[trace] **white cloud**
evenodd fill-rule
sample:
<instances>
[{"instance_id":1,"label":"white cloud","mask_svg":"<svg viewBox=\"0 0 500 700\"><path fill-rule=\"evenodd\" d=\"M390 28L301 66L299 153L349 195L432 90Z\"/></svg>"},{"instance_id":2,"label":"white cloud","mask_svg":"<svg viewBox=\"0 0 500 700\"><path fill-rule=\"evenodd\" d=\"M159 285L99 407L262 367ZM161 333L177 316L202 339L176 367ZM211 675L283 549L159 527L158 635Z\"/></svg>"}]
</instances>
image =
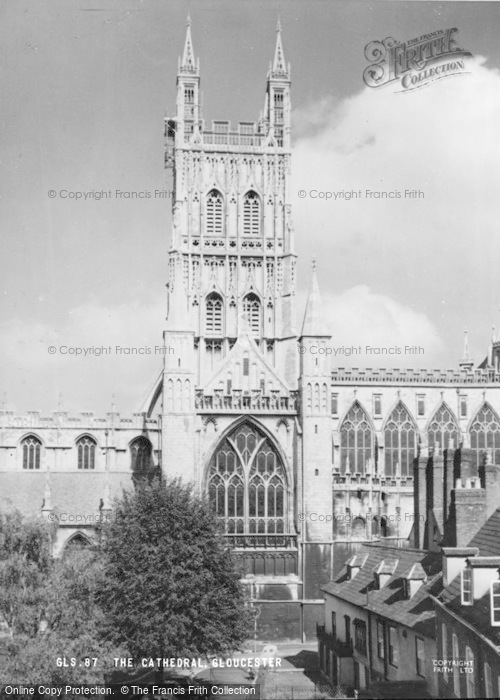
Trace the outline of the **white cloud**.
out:
<instances>
[{"instance_id":1,"label":"white cloud","mask_svg":"<svg viewBox=\"0 0 500 700\"><path fill-rule=\"evenodd\" d=\"M161 345L161 335L166 306L157 302L105 307L92 300L70 311L64 324L59 329L49 324L31 323L18 320L5 324L0 343L0 356L4 371L4 387L7 407L17 410L56 410L61 399L63 409L72 412L93 409L98 415L110 410L114 393L117 410L127 413L138 409L154 376L159 373L162 363L162 354L155 354L154 348ZM150 349L150 353L144 350L139 354L129 354L127 348ZM75 348L87 349L87 354L74 355ZM53 355L49 351L50 346L57 348ZM100 348L111 349L98 355Z\"/></svg>"},{"instance_id":2,"label":"white cloud","mask_svg":"<svg viewBox=\"0 0 500 700\"><path fill-rule=\"evenodd\" d=\"M374 293L365 284L351 288L340 295L322 294L325 314L332 336L331 345L336 348L353 346L362 350L350 356L338 355L333 361L334 365L340 366L383 367L403 366L412 367L433 366L442 359L443 345L436 328L426 316L383 295ZM412 354L404 348L418 346L424 351L420 354ZM392 348L399 348L401 354L385 351ZM372 351L366 350L368 345Z\"/></svg>"},{"instance_id":3,"label":"white cloud","mask_svg":"<svg viewBox=\"0 0 500 700\"><path fill-rule=\"evenodd\" d=\"M325 99L295 114L300 129L294 152L292 195L299 257L316 253L328 278L321 291L336 295L361 284L386 298L385 313L390 317L390 300L429 315L428 323L438 328L449 349L446 364L455 364L464 326L484 342L498 310L498 262L500 254L500 237L497 232L500 215L500 150L497 146L500 120L500 71L488 68L483 57L467 60L468 75L437 81L427 88L397 95L391 86L377 90L368 88L341 102ZM338 201L297 197L298 189L324 191L361 190L364 198ZM403 193L400 199L365 199L365 190ZM369 326L371 335L377 332L371 319L380 319L380 314L366 315L361 305L357 311ZM406 188L424 191L424 199L403 198ZM308 119L315 127L309 131L304 127Z\"/></svg>"}]
</instances>

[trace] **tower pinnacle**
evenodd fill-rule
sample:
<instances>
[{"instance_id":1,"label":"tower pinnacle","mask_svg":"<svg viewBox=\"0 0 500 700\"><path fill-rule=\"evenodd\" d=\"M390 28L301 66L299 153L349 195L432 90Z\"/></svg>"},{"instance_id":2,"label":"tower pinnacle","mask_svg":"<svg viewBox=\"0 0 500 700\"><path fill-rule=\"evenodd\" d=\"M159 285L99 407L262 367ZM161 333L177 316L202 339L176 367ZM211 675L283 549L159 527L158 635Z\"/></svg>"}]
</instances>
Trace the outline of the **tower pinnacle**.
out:
<instances>
[{"instance_id":1,"label":"tower pinnacle","mask_svg":"<svg viewBox=\"0 0 500 700\"><path fill-rule=\"evenodd\" d=\"M182 73L194 74L198 72L199 68L199 63L195 60L192 40L191 31L191 21L189 13L186 22L186 36L182 60L179 60L179 72Z\"/></svg>"},{"instance_id":2,"label":"tower pinnacle","mask_svg":"<svg viewBox=\"0 0 500 700\"><path fill-rule=\"evenodd\" d=\"M306 307L301 336L328 336L329 334L325 324L323 310L317 277L316 268L316 257L312 258L312 274L310 287Z\"/></svg>"},{"instance_id":3,"label":"tower pinnacle","mask_svg":"<svg viewBox=\"0 0 500 700\"><path fill-rule=\"evenodd\" d=\"M270 78L284 78L289 79L290 75L289 67L286 66L282 42L281 35L281 24L280 19L278 19L276 33L277 33L274 59L271 67L270 74Z\"/></svg>"},{"instance_id":4,"label":"tower pinnacle","mask_svg":"<svg viewBox=\"0 0 500 700\"><path fill-rule=\"evenodd\" d=\"M468 340L468 333L466 329L464 332L464 351L462 360L459 362L459 366L465 369L472 369L473 365L473 362L470 357L469 347Z\"/></svg>"}]
</instances>

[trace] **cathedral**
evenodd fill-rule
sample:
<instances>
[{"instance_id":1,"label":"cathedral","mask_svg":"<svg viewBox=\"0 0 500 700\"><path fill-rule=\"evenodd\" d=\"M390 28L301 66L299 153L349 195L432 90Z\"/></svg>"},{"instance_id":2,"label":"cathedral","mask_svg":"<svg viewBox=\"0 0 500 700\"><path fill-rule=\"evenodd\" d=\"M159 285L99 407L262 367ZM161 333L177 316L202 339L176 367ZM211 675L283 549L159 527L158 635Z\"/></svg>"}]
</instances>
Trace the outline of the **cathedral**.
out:
<instances>
[{"instance_id":1,"label":"cathedral","mask_svg":"<svg viewBox=\"0 0 500 700\"><path fill-rule=\"evenodd\" d=\"M113 411L100 418L89 412L78 415L0 412L0 508L14 507L26 515L41 514L59 524L53 554L62 557L66 548L91 542L100 521L111 513L113 499L141 475L155 470L193 482L199 493L206 495L220 519L222 533L241 562L248 596L258 611L258 637L264 640L313 640L324 610L320 586L329 581L361 543L380 540L402 547L435 548L443 542L445 513L440 505L443 488L450 490L462 445L471 451L478 467L483 463L485 449L492 449L493 464L500 464L500 342L492 341L486 360L475 369L466 348L458 368L448 370L348 369L338 367L327 351L331 343L313 262L309 293L303 319L296 314L296 269L291 186L291 82L278 25L274 55L268 72L263 108L257 121L206 123L201 110L200 65L195 56L189 23L178 70L176 109L165 121L166 165L173 177L172 226L168 259L168 315L163 335L163 368L141 411L127 417ZM432 480L433 464L446 464L447 483Z\"/></svg>"}]
</instances>

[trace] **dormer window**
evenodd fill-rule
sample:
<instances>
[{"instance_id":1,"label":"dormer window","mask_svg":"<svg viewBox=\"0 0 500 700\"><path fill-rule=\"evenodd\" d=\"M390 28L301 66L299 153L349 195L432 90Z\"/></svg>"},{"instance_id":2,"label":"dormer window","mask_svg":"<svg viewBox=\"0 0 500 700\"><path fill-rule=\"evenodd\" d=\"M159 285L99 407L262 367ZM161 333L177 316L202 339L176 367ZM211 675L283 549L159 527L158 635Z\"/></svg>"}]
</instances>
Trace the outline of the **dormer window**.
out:
<instances>
[{"instance_id":1,"label":"dormer window","mask_svg":"<svg viewBox=\"0 0 500 700\"><path fill-rule=\"evenodd\" d=\"M490 600L491 622L491 626L500 626L500 581L492 581L490 589Z\"/></svg>"},{"instance_id":2,"label":"dormer window","mask_svg":"<svg viewBox=\"0 0 500 700\"><path fill-rule=\"evenodd\" d=\"M382 560L379 564L374 571L374 580L375 586L378 590L382 589L393 575L396 569L399 560L388 560L386 561Z\"/></svg>"},{"instance_id":3,"label":"dormer window","mask_svg":"<svg viewBox=\"0 0 500 700\"><path fill-rule=\"evenodd\" d=\"M359 554L352 557L347 563L347 567L348 577L351 581L359 571L364 565L369 555L359 555Z\"/></svg>"},{"instance_id":4,"label":"dormer window","mask_svg":"<svg viewBox=\"0 0 500 700\"><path fill-rule=\"evenodd\" d=\"M405 599L410 600L420 588L427 580L427 576L421 564L418 562L414 564L403 574L402 579L403 595Z\"/></svg>"},{"instance_id":5,"label":"dormer window","mask_svg":"<svg viewBox=\"0 0 500 700\"><path fill-rule=\"evenodd\" d=\"M462 605L473 605L472 576L472 570L468 567L463 569L461 573L461 601Z\"/></svg>"}]
</instances>

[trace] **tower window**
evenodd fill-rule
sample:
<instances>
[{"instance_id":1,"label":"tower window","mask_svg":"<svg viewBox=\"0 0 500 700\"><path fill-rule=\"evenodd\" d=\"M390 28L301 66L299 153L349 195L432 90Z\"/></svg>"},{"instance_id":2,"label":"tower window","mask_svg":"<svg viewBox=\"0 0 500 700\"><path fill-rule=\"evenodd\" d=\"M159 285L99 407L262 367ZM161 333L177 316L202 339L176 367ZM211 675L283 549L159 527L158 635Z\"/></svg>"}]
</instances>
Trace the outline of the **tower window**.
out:
<instances>
[{"instance_id":1,"label":"tower window","mask_svg":"<svg viewBox=\"0 0 500 700\"><path fill-rule=\"evenodd\" d=\"M382 415L382 395L380 394L375 394L373 397L373 412L374 416L378 416L377 417Z\"/></svg>"},{"instance_id":2,"label":"tower window","mask_svg":"<svg viewBox=\"0 0 500 700\"><path fill-rule=\"evenodd\" d=\"M207 235L213 235L218 236L222 235L222 214L223 206L222 195L215 188L208 193L206 203L206 231Z\"/></svg>"},{"instance_id":3,"label":"tower window","mask_svg":"<svg viewBox=\"0 0 500 700\"><path fill-rule=\"evenodd\" d=\"M221 296L215 293L208 294L206 301L206 334L218 336L222 335L223 327L223 302Z\"/></svg>"},{"instance_id":4,"label":"tower window","mask_svg":"<svg viewBox=\"0 0 500 700\"><path fill-rule=\"evenodd\" d=\"M194 87L190 86L189 86L185 88L184 96L185 94L185 103L188 104L194 104Z\"/></svg>"},{"instance_id":5,"label":"tower window","mask_svg":"<svg viewBox=\"0 0 500 700\"><path fill-rule=\"evenodd\" d=\"M37 437L30 435L23 439L22 443L23 455L23 469L40 469L41 442Z\"/></svg>"},{"instance_id":6,"label":"tower window","mask_svg":"<svg viewBox=\"0 0 500 700\"><path fill-rule=\"evenodd\" d=\"M243 361L243 376L249 376L249 358L244 358Z\"/></svg>"},{"instance_id":7,"label":"tower window","mask_svg":"<svg viewBox=\"0 0 500 700\"><path fill-rule=\"evenodd\" d=\"M260 335L261 323L261 306L260 299L254 293L250 293L244 298L243 305L243 310L247 317L247 323L253 335Z\"/></svg>"},{"instance_id":8,"label":"tower window","mask_svg":"<svg viewBox=\"0 0 500 700\"><path fill-rule=\"evenodd\" d=\"M258 196L255 192L251 191L244 196L243 215L243 230L245 236L252 235L258 235L260 232L260 200Z\"/></svg>"},{"instance_id":9,"label":"tower window","mask_svg":"<svg viewBox=\"0 0 500 700\"><path fill-rule=\"evenodd\" d=\"M95 469L95 459L96 443L94 439L88 436L83 436L77 441L78 459L78 469L89 470Z\"/></svg>"}]
</instances>

